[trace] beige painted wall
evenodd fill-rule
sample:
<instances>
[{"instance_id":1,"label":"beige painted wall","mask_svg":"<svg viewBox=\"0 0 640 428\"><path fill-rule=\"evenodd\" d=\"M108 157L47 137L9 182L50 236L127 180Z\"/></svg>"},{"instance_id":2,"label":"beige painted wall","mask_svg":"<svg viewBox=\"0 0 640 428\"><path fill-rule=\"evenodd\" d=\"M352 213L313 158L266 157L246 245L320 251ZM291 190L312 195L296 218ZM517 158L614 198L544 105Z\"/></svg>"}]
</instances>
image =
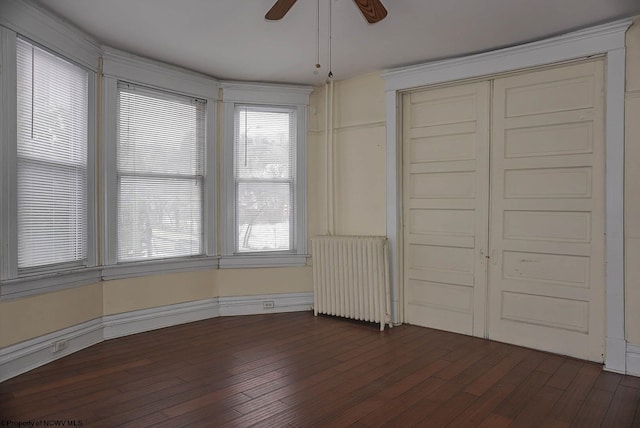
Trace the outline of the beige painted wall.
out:
<instances>
[{"instance_id":1,"label":"beige painted wall","mask_svg":"<svg viewBox=\"0 0 640 428\"><path fill-rule=\"evenodd\" d=\"M309 265L304 267L277 268L239 269L221 269L217 271L219 287L219 296L245 296L267 294L313 292L312 273L312 269Z\"/></svg>"},{"instance_id":2,"label":"beige painted wall","mask_svg":"<svg viewBox=\"0 0 640 428\"><path fill-rule=\"evenodd\" d=\"M626 337L631 344L640 346L640 198L640 17L636 17L634 24L627 32L627 57L625 138L625 285L625 315Z\"/></svg>"},{"instance_id":3,"label":"beige painted wall","mask_svg":"<svg viewBox=\"0 0 640 428\"><path fill-rule=\"evenodd\" d=\"M147 276L108 281L103 283L103 309L104 315L109 315L143 309L193 301L209 299L218 296L218 288L216 278L217 270L205 270L199 271Z\"/></svg>"},{"instance_id":4,"label":"beige painted wall","mask_svg":"<svg viewBox=\"0 0 640 428\"><path fill-rule=\"evenodd\" d=\"M333 92L333 137L334 217L334 233L346 235L386 235L386 172L385 163L386 147L385 102L384 81L377 72L334 83ZM310 236L328 232L327 165L327 150L325 126L325 95L328 89L325 85L313 92L310 101L309 166L310 194L317 197L309 202L309 226Z\"/></svg>"},{"instance_id":5,"label":"beige painted wall","mask_svg":"<svg viewBox=\"0 0 640 428\"><path fill-rule=\"evenodd\" d=\"M76 288L25 298L0 302L0 347L4 347L12 344L59 330L97 318L102 317L102 284L95 284L87 286Z\"/></svg>"}]
</instances>

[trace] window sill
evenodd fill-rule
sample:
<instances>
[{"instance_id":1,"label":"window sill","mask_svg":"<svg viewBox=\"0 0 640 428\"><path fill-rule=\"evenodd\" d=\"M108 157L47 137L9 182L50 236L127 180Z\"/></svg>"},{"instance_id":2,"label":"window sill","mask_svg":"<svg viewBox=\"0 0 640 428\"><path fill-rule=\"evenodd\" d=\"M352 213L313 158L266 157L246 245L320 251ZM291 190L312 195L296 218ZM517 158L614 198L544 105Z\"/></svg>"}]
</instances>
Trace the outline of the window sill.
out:
<instances>
[{"instance_id":1,"label":"window sill","mask_svg":"<svg viewBox=\"0 0 640 428\"><path fill-rule=\"evenodd\" d=\"M99 266L89 268L80 268L73 270L62 271L51 273L34 275L3 281L0 287L0 296L3 300L20 298L57 291L70 288L97 283L101 280L101 274Z\"/></svg>"},{"instance_id":2,"label":"window sill","mask_svg":"<svg viewBox=\"0 0 640 428\"><path fill-rule=\"evenodd\" d=\"M305 266L309 255L301 254L253 254L249 255L243 255L221 256L219 266L221 268L257 268L280 267L296 267Z\"/></svg>"},{"instance_id":3,"label":"window sill","mask_svg":"<svg viewBox=\"0 0 640 428\"><path fill-rule=\"evenodd\" d=\"M104 266L102 272L102 279L106 281L111 280L135 277L160 274L184 272L207 269L217 269L219 257L210 257L193 257L181 259L177 259L130 262L116 265Z\"/></svg>"}]
</instances>

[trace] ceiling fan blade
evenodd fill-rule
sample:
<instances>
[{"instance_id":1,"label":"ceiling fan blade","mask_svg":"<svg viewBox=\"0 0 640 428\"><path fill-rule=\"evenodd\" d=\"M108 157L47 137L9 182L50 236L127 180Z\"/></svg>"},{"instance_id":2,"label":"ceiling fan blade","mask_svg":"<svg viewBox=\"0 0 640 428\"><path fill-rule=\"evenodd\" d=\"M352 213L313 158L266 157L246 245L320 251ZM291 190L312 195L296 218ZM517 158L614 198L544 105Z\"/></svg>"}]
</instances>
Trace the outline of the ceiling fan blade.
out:
<instances>
[{"instance_id":1,"label":"ceiling fan blade","mask_svg":"<svg viewBox=\"0 0 640 428\"><path fill-rule=\"evenodd\" d=\"M387 11L383 5L380 0L354 0L354 1L364 16L367 21L372 24L380 21L387 16Z\"/></svg>"},{"instance_id":2,"label":"ceiling fan blade","mask_svg":"<svg viewBox=\"0 0 640 428\"><path fill-rule=\"evenodd\" d=\"M269 10L265 16L265 19L270 20L279 20L283 18L294 4L295 4L297 0L277 0L273 7Z\"/></svg>"}]
</instances>

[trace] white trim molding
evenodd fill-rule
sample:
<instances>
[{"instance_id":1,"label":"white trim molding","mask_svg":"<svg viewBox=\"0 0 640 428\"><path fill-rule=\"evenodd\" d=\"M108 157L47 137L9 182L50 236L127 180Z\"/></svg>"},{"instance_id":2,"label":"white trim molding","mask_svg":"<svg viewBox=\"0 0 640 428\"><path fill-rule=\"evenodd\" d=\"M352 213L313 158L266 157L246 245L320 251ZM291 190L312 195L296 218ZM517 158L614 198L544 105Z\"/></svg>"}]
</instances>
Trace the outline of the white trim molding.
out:
<instances>
[{"instance_id":1,"label":"white trim molding","mask_svg":"<svg viewBox=\"0 0 640 428\"><path fill-rule=\"evenodd\" d=\"M313 292L306 293L290 293L244 296L233 296L219 297L109 315L91 320L0 349L0 382L19 375L62 357L106 340L191 322L223 316L228 316L310 311L313 305ZM55 345L63 343L62 348L56 352Z\"/></svg>"},{"instance_id":2,"label":"white trim molding","mask_svg":"<svg viewBox=\"0 0 640 428\"><path fill-rule=\"evenodd\" d=\"M153 330L186 323L212 318L220 316L219 306L217 297L211 299L175 304L147 309L133 311L119 314L109 315L103 317L104 336L105 340Z\"/></svg>"},{"instance_id":3,"label":"white trim molding","mask_svg":"<svg viewBox=\"0 0 640 428\"><path fill-rule=\"evenodd\" d=\"M203 270L214 269L218 268L219 257L215 256L209 257L203 256L197 257L190 257L171 259L134 262L110 265L102 267L102 280L106 281L118 279L138 277L142 276Z\"/></svg>"},{"instance_id":4,"label":"white trim molding","mask_svg":"<svg viewBox=\"0 0 640 428\"><path fill-rule=\"evenodd\" d=\"M636 376L640 376L640 346L631 345L627 345L626 358L626 373L632 375Z\"/></svg>"},{"instance_id":5,"label":"white trim molding","mask_svg":"<svg viewBox=\"0 0 640 428\"><path fill-rule=\"evenodd\" d=\"M40 294L48 293L61 290L85 285L94 284L100 281L101 277L100 268L96 267L80 268L73 270L55 272L17 278L3 281L0 287L0 299L5 300L19 298Z\"/></svg>"},{"instance_id":6,"label":"white trim molding","mask_svg":"<svg viewBox=\"0 0 640 428\"><path fill-rule=\"evenodd\" d=\"M296 293L246 296L228 296L219 298L220 316L231 316L261 314L292 312L307 311L312 310L313 304L313 292L306 293Z\"/></svg>"},{"instance_id":7,"label":"white trim molding","mask_svg":"<svg viewBox=\"0 0 640 428\"><path fill-rule=\"evenodd\" d=\"M387 217L387 234L390 242L392 290L392 319L394 323L401 322L402 299L401 254L402 215L401 174L399 134L401 123L398 119L400 104L397 99L401 93L414 88L468 79L492 76L504 73L597 55L606 55L606 178L606 317L605 370L623 373L627 372L625 360L626 349L624 318L624 243L623 235L624 131L625 35L627 29L632 23L632 19L626 19L527 44L475 55L389 70L382 74L386 85L387 145Z\"/></svg>"},{"instance_id":8,"label":"white trim molding","mask_svg":"<svg viewBox=\"0 0 640 428\"><path fill-rule=\"evenodd\" d=\"M103 46L103 75L132 83L140 84L163 90L168 90L191 96L213 100L218 100L219 83L216 79L178 67L141 57L108 47Z\"/></svg>"},{"instance_id":9,"label":"white trim molding","mask_svg":"<svg viewBox=\"0 0 640 428\"><path fill-rule=\"evenodd\" d=\"M0 3L0 24L33 41L48 48L65 57L94 71L97 70L101 50L97 41L88 35L31 1L3 0Z\"/></svg>"},{"instance_id":10,"label":"white trim molding","mask_svg":"<svg viewBox=\"0 0 640 428\"><path fill-rule=\"evenodd\" d=\"M254 255L243 255L223 256L220 258L219 265L220 268L254 268L277 267L288 267L305 266L307 261L310 256L305 254L293 254L271 255L256 254Z\"/></svg>"},{"instance_id":11,"label":"white trim molding","mask_svg":"<svg viewBox=\"0 0 640 428\"><path fill-rule=\"evenodd\" d=\"M235 82L226 81L221 83L224 102L249 104L288 105L308 105L309 101L309 97L313 90L312 86L298 85L268 84L255 83Z\"/></svg>"},{"instance_id":12,"label":"white trim molding","mask_svg":"<svg viewBox=\"0 0 640 428\"><path fill-rule=\"evenodd\" d=\"M0 349L0 382L16 376L65 356L103 341L103 329L102 318L98 318L22 342ZM55 344L63 341L67 347L56 352L54 348Z\"/></svg>"}]
</instances>

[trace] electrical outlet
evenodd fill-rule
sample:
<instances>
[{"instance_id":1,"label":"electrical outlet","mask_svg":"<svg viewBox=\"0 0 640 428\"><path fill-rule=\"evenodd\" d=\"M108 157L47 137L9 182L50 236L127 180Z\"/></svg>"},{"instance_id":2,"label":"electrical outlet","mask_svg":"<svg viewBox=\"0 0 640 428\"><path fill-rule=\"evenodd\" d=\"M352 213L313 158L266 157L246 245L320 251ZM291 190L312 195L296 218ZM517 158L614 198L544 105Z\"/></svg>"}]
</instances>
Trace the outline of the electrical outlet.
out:
<instances>
[{"instance_id":1,"label":"electrical outlet","mask_svg":"<svg viewBox=\"0 0 640 428\"><path fill-rule=\"evenodd\" d=\"M263 309L273 309L275 306L275 302L273 301L264 301L263 304Z\"/></svg>"},{"instance_id":2,"label":"electrical outlet","mask_svg":"<svg viewBox=\"0 0 640 428\"><path fill-rule=\"evenodd\" d=\"M66 349L68 345L68 341L65 339L58 341L53 343L52 348L52 352L55 353L60 352Z\"/></svg>"}]
</instances>

